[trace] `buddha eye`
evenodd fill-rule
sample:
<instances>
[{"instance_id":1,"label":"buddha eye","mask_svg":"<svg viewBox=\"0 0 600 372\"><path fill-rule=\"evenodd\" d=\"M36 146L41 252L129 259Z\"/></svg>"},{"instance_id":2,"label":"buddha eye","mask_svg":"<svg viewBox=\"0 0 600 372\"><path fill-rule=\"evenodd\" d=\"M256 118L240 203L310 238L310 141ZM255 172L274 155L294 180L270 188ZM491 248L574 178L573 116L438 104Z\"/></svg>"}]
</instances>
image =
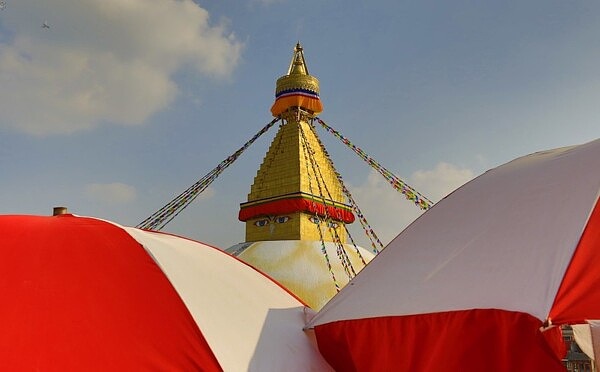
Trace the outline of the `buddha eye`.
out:
<instances>
[{"instance_id":1,"label":"buddha eye","mask_svg":"<svg viewBox=\"0 0 600 372\"><path fill-rule=\"evenodd\" d=\"M334 221L330 221L328 224L328 227L333 228L334 228L334 229L338 227L339 225L338 223Z\"/></svg>"},{"instance_id":2,"label":"buddha eye","mask_svg":"<svg viewBox=\"0 0 600 372\"><path fill-rule=\"evenodd\" d=\"M319 224L321 222L319 218L320 217L315 216L311 216L310 218L309 216L309 220L314 223L317 224Z\"/></svg>"},{"instance_id":3,"label":"buddha eye","mask_svg":"<svg viewBox=\"0 0 600 372\"><path fill-rule=\"evenodd\" d=\"M254 222L255 226L259 227L263 227L267 225L269 222L269 220L267 219L261 219Z\"/></svg>"},{"instance_id":4,"label":"buddha eye","mask_svg":"<svg viewBox=\"0 0 600 372\"><path fill-rule=\"evenodd\" d=\"M276 223L283 223L287 222L290 218L289 216L279 216L281 217L277 217L275 220Z\"/></svg>"}]
</instances>

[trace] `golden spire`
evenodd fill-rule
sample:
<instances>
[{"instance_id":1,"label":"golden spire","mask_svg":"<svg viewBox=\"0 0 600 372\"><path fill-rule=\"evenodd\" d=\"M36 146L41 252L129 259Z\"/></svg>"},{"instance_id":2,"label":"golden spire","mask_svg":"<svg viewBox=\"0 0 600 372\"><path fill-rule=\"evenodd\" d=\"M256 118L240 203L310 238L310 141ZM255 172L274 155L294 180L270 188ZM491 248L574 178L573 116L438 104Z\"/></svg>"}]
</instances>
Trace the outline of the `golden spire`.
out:
<instances>
[{"instance_id":1,"label":"golden spire","mask_svg":"<svg viewBox=\"0 0 600 372\"><path fill-rule=\"evenodd\" d=\"M273 115L278 116L291 107L301 107L307 111L316 114L320 113L323 109L319 96L319 82L317 78L308 74L308 70L304 56L303 49L299 42L295 46L292 59L289 66L287 75L277 78L275 95L276 100L271 109Z\"/></svg>"},{"instance_id":2,"label":"golden spire","mask_svg":"<svg viewBox=\"0 0 600 372\"><path fill-rule=\"evenodd\" d=\"M226 250L254 267L272 277L317 310L345 284L350 277L349 267L357 268L372 257L371 253L359 247L346 245L347 233L346 226L355 220L352 208L346 204L347 200L341 180L318 136L314 125L315 117L322 109L319 94L319 81L308 73L302 47L299 42L295 47L293 56L286 75L279 78L276 85L276 99L271 111L281 124L255 176L246 201L240 204L239 220L245 223L246 230L245 241Z\"/></svg>"},{"instance_id":3,"label":"golden spire","mask_svg":"<svg viewBox=\"0 0 600 372\"><path fill-rule=\"evenodd\" d=\"M294 49L294 57L293 57L288 70L288 75L294 75L298 74L303 75L309 75L308 70L306 64L306 62L304 58L303 49L298 41Z\"/></svg>"},{"instance_id":4,"label":"golden spire","mask_svg":"<svg viewBox=\"0 0 600 372\"><path fill-rule=\"evenodd\" d=\"M317 240L334 241L335 237L331 233L330 229L334 229L341 242L345 244L345 230L343 224L352 223L354 219L351 208L345 204L345 197L333 165L330 162L311 123L312 117L323 110L318 94L319 84L316 78L308 74L302 47L299 42L294 49L294 54L288 70L288 74L278 79L276 89L276 100L271 110L274 116L280 116L283 122L270 147L257 173L248 196L248 201L240 205L239 220L246 222L246 241L291 240Z\"/></svg>"}]
</instances>

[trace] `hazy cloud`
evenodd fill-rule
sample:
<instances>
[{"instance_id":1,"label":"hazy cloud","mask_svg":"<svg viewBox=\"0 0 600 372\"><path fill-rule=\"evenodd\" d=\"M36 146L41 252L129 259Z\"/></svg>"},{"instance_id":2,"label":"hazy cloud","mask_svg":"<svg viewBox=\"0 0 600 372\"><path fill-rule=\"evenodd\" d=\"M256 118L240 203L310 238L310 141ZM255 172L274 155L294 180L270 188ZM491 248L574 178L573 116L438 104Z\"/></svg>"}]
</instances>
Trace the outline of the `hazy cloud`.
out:
<instances>
[{"instance_id":1,"label":"hazy cloud","mask_svg":"<svg viewBox=\"0 0 600 372\"><path fill-rule=\"evenodd\" d=\"M210 21L208 12L190 0L175 1L169 0L90 0L83 2L72 0L57 0L50 2L21 0L12 4L10 11L3 14L3 23L0 29L0 125L37 135L73 132L106 122L128 125L142 124L149 116L164 108L175 99L178 90L173 78L174 73L183 68L191 68L204 75L220 79L227 79L239 61L242 45L228 29L226 21L215 23ZM45 22L50 28L40 27Z\"/></svg>"},{"instance_id":2,"label":"hazy cloud","mask_svg":"<svg viewBox=\"0 0 600 372\"><path fill-rule=\"evenodd\" d=\"M411 175L410 180L412 186L431 200L436 202L444 197L457 188L475 177L474 171L466 168L461 168L455 165L443 162L439 162L433 170L420 170L415 172Z\"/></svg>"},{"instance_id":3,"label":"hazy cloud","mask_svg":"<svg viewBox=\"0 0 600 372\"><path fill-rule=\"evenodd\" d=\"M423 212L412 202L399 192L394 190L390 185L380 174L373 170L369 175L365 183L358 186L349 186L351 193L366 217L369 224L375 231L384 245L388 243ZM447 163L441 162L430 170L420 170L415 172L407 179L403 180L426 197L435 202L439 200L474 177L473 171ZM353 225L353 230L359 229L360 222L356 221ZM367 243L363 241L361 245L365 248ZM354 232L353 236L358 234L361 232Z\"/></svg>"},{"instance_id":4,"label":"hazy cloud","mask_svg":"<svg viewBox=\"0 0 600 372\"><path fill-rule=\"evenodd\" d=\"M95 183L86 185L85 189L85 193L88 197L104 203L128 203L134 201L136 198L136 189L132 186L117 182L115 183L106 183L108 184Z\"/></svg>"}]
</instances>

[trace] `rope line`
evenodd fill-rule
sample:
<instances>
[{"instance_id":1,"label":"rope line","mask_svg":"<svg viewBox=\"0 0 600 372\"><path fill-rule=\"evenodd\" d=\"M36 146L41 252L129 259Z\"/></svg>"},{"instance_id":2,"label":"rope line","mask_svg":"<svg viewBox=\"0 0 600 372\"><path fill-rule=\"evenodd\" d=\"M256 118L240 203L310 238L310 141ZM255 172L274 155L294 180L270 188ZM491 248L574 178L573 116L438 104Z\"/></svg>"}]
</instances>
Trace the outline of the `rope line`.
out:
<instances>
[{"instance_id":1,"label":"rope line","mask_svg":"<svg viewBox=\"0 0 600 372\"><path fill-rule=\"evenodd\" d=\"M316 119L323 128L340 140L348 147L353 150L356 154L373 168L379 172L392 186L395 189L403 194L409 200L414 202L420 209L425 210L429 209L434 203L424 196L381 165L361 149L353 144L339 132L327 125L324 121L317 117Z\"/></svg>"},{"instance_id":2,"label":"rope line","mask_svg":"<svg viewBox=\"0 0 600 372\"><path fill-rule=\"evenodd\" d=\"M345 195L346 196L364 231L371 244L372 251L376 256L383 248L383 244L375 232L371 227L358 205L347 188L340 173L336 169L331 158L326 148L320 139L316 137L323 153L333 169ZM344 225L347 234L351 241L351 242L364 265L366 265L365 261L353 239L346 225Z\"/></svg>"},{"instance_id":3,"label":"rope line","mask_svg":"<svg viewBox=\"0 0 600 372\"><path fill-rule=\"evenodd\" d=\"M331 261L328 253L326 249L325 243L321 226L322 220L317 213L317 208L314 208L314 217L316 220L316 227L318 231L321 243L321 251L325 259L328 270L330 272L336 291L339 292L341 288L337 280L331 264ZM315 205L312 183L312 178L308 168L309 164L313 163L309 159L315 160L312 155L310 147L308 147L306 139L299 120L298 123L297 121L298 130L301 135L301 141L305 163L309 189L311 197L311 202ZM327 217L327 208L325 208L325 213ZM318 179L316 184L319 184Z\"/></svg>"},{"instance_id":4,"label":"rope line","mask_svg":"<svg viewBox=\"0 0 600 372\"><path fill-rule=\"evenodd\" d=\"M263 134L275 124L281 118L275 118L265 126L239 149L220 163L207 174L164 206L140 223L136 227L142 229L159 231L163 228L178 215L184 209L203 191L230 165L253 143Z\"/></svg>"},{"instance_id":5,"label":"rope line","mask_svg":"<svg viewBox=\"0 0 600 372\"><path fill-rule=\"evenodd\" d=\"M308 153L311 168L316 179L320 198L322 203L326 205L325 193L323 191L324 188L328 198L335 203L328 188L318 163L314 157L315 151L312 149L300 122L298 124L299 132L301 136L301 141L305 154ZM356 274L343 247L341 240L334 227L330 226L331 217L329 215L326 209L324 219L327 228L332 237L333 241L336 246L336 253L349 279L352 279ZM307 169L307 174L309 177L309 187L311 195L314 195L310 181L310 173ZM314 132L314 129L311 125L310 129ZM318 138L316 133L314 138Z\"/></svg>"},{"instance_id":6,"label":"rope line","mask_svg":"<svg viewBox=\"0 0 600 372\"><path fill-rule=\"evenodd\" d=\"M349 257L338 233L334 226L328 226L333 239L337 247L336 252L342 264L345 271L350 279L356 276L356 272ZM316 134L316 129L312 119L309 124L311 129L315 134L314 136L325 158L336 177L342 189L342 192L348 197L349 195L349 200L353 200L333 162L323 143ZM325 181L319 164L316 160L311 159L314 173L319 176L329 198L333 199ZM348 229L346 224L342 224L345 230L357 255L360 259L363 265L366 266L366 262ZM303 145L310 146L303 131L300 132L303 138ZM375 247L374 252L378 253L377 249L374 245L372 237L367 233L373 247ZM319 183L319 195L323 198L322 202L325 203L322 190ZM361 212L354 201L353 210ZM379 243L382 248L383 246L374 233L371 234ZM309 148L309 154L314 154L313 150ZM366 233L368 231L364 229Z\"/></svg>"}]
</instances>

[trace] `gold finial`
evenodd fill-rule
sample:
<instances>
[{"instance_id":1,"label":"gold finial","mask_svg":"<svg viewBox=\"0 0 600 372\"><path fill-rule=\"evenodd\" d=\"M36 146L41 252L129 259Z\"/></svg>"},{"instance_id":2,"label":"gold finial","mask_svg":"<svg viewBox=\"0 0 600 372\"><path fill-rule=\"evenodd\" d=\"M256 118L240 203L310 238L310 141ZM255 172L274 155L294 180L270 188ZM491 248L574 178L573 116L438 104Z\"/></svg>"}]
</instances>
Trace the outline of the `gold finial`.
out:
<instances>
[{"instance_id":1,"label":"gold finial","mask_svg":"<svg viewBox=\"0 0 600 372\"><path fill-rule=\"evenodd\" d=\"M294 55L290 64L288 71L288 75L309 75L307 65L306 67L306 62L304 58L303 49L298 41L294 49Z\"/></svg>"},{"instance_id":2,"label":"gold finial","mask_svg":"<svg viewBox=\"0 0 600 372\"><path fill-rule=\"evenodd\" d=\"M278 116L287 110L291 107L301 107L310 112L316 114L320 113L323 109L322 105L319 98L319 83L318 79L308 73L302 47L299 42L295 46L293 56L287 74L277 79L275 93L276 100L271 109L273 116Z\"/></svg>"},{"instance_id":3,"label":"gold finial","mask_svg":"<svg viewBox=\"0 0 600 372\"><path fill-rule=\"evenodd\" d=\"M277 80L276 87L276 95L284 91L292 89L306 89L317 94L319 93L319 84L318 79L313 76L309 75L304 56L302 47L298 41L294 49L294 54L289 67L287 75L282 76Z\"/></svg>"}]
</instances>

